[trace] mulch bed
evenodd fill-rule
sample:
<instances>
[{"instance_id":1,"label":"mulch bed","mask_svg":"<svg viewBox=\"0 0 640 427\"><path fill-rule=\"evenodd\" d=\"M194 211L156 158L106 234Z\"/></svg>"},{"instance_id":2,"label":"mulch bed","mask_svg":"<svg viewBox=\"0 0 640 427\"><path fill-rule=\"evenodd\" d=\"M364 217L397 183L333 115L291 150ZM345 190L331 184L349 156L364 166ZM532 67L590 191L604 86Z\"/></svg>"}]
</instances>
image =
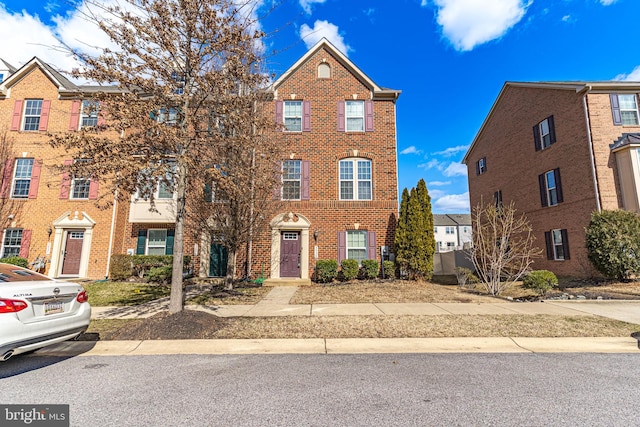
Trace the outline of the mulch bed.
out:
<instances>
[{"instance_id":1,"label":"mulch bed","mask_svg":"<svg viewBox=\"0 0 640 427\"><path fill-rule=\"evenodd\" d=\"M184 310L178 313L171 314L167 312L160 313L145 319L141 319L134 322L128 322L119 329L110 339L115 340L173 340L189 338L190 339L208 339L212 338L217 330L225 327L228 323L227 319L218 317L212 314L204 312L192 310Z\"/></svg>"}]
</instances>

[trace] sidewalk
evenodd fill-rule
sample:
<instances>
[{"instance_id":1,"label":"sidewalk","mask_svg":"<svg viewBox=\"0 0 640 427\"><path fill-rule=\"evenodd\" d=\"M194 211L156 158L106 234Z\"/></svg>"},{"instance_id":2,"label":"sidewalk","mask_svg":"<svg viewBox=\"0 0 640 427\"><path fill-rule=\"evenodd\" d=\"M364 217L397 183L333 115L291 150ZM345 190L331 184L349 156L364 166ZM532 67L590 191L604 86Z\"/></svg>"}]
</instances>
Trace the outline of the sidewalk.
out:
<instances>
[{"instance_id":1,"label":"sidewalk","mask_svg":"<svg viewBox=\"0 0 640 427\"><path fill-rule=\"evenodd\" d=\"M557 352L634 353L639 353L640 345L638 340L632 337L540 338L505 337L463 338L415 338L297 339L197 340L66 342L41 349L35 354L50 356L118 356L182 354L345 354L368 353L534 353ZM295 293L297 287L275 287L256 305L198 306L186 305L186 309L207 311L219 317L324 316L374 315L527 315L600 316L640 324L640 301L572 301L510 302L483 304L473 303L391 303L290 305L289 302ZM92 318L101 319L110 318L121 319L144 318L168 309L168 297L135 307L92 307Z\"/></svg>"}]
</instances>

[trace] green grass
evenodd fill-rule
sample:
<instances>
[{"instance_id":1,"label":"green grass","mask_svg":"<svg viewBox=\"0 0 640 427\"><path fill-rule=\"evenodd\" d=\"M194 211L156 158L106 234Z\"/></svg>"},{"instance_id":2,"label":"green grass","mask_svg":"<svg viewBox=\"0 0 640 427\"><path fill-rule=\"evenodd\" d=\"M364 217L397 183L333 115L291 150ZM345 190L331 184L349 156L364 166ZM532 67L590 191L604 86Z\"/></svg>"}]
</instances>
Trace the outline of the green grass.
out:
<instances>
[{"instance_id":1,"label":"green grass","mask_svg":"<svg viewBox=\"0 0 640 427\"><path fill-rule=\"evenodd\" d=\"M164 285L128 282L93 282L83 285L89 296L89 303L93 306L131 306L140 304L170 295L170 288Z\"/></svg>"}]
</instances>

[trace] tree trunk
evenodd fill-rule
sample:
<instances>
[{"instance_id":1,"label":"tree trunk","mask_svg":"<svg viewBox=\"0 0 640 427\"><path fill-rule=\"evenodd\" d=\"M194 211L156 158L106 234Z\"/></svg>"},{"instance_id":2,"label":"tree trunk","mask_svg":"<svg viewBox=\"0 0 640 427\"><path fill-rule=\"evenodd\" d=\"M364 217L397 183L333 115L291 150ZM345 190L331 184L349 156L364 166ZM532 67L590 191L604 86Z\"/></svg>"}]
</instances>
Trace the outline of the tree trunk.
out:
<instances>
[{"instance_id":1,"label":"tree trunk","mask_svg":"<svg viewBox=\"0 0 640 427\"><path fill-rule=\"evenodd\" d=\"M225 278L225 283L224 290L233 290L233 280L235 276L236 261L237 249L228 248L227 274Z\"/></svg>"},{"instance_id":2,"label":"tree trunk","mask_svg":"<svg viewBox=\"0 0 640 427\"><path fill-rule=\"evenodd\" d=\"M176 213L174 242L172 275L170 299L169 304L169 312L173 314L183 311L184 305L183 278L184 233L186 196L187 166L179 158L177 167L176 200Z\"/></svg>"}]
</instances>

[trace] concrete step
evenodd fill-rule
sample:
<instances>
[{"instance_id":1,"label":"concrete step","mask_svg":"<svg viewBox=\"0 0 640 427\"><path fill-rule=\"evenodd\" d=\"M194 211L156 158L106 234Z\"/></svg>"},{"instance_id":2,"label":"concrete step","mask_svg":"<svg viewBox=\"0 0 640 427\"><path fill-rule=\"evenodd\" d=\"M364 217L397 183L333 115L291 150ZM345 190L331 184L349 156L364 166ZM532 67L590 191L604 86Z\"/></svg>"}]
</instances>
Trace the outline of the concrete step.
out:
<instances>
[{"instance_id":1,"label":"concrete step","mask_svg":"<svg viewBox=\"0 0 640 427\"><path fill-rule=\"evenodd\" d=\"M263 286L273 286L271 287L280 286L306 286L311 285L311 279L291 278L270 278L263 281Z\"/></svg>"}]
</instances>

